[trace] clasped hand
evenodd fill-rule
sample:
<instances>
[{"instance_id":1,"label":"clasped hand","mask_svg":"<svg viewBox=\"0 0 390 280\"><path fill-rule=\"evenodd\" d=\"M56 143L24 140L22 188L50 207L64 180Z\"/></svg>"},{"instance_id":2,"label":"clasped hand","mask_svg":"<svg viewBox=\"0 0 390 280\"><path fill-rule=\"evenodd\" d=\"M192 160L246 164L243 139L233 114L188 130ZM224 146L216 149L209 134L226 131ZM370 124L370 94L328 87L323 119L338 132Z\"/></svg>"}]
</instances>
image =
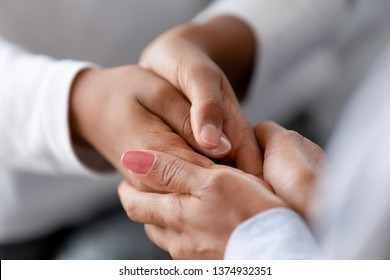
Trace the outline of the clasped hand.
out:
<instances>
[{"instance_id":1,"label":"clasped hand","mask_svg":"<svg viewBox=\"0 0 390 280\"><path fill-rule=\"evenodd\" d=\"M287 130L272 122L266 122L257 126L255 130L258 142L264 152L264 175L262 179L234 168L215 164L206 167L202 167L169 154L153 151L129 151L123 155L122 164L140 181L154 189L155 193L142 192L123 181L118 190L122 204L130 219L144 224L149 238L156 244L170 253L174 259L219 259L223 257L227 242L234 229L245 220L257 214L273 208L283 207L293 209L305 218L310 215L310 202L316 177L322 165L324 154L318 146L295 132Z\"/></svg>"},{"instance_id":2,"label":"clasped hand","mask_svg":"<svg viewBox=\"0 0 390 280\"><path fill-rule=\"evenodd\" d=\"M250 57L236 61L235 56L227 52L221 59L221 52L215 51L214 34L231 39L231 33L217 31L228 26L236 26L234 33L245 42L250 32L244 24L233 18L222 18L203 25L187 25L170 31L158 38L145 50L140 60L140 66L131 65L108 69L88 69L80 73L75 80L70 94L70 124L74 145L85 146L103 156L109 164L122 173L129 182L141 189L147 189L147 186L140 184L120 163L121 154L125 151L135 149L147 149L166 152L204 167L210 167L213 162L209 159L218 159L224 163L232 163L244 171L258 176L262 174L262 155L258 147L252 128L240 110L239 104L225 72L230 74L232 80L246 73L247 67L245 61L249 61ZM194 150L207 157L192 153ZM203 40L199 39L201 34L205 35ZM229 68L234 68L235 76Z\"/></svg>"},{"instance_id":3,"label":"clasped hand","mask_svg":"<svg viewBox=\"0 0 390 280\"><path fill-rule=\"evenodd\" d=\"M158 38L147 48L141 57L140 66L132 65L108 69L87 69L78 74L71 89L69 116L73 142L77 146L84 146L97 152L113 167L122 173L125 178L119 189L120 199L130 219L146 224L147 235L158 245L171 253L174 258L221 258L230 234L238 224L254 215L275 207L290 207L306 217L313 183L322 155L322 149L300 136L271 123L260 125L254 131L242 113L230 82L237 88L248 82L253 58L253 40L249 28L237 19L222 17L199 26L186 26L169 31ZM213 159L230 166L214 164ZM243 42L237 48L236 41ZM124 151L128 151L120 160Z\"/></svg>"}]
</instances>

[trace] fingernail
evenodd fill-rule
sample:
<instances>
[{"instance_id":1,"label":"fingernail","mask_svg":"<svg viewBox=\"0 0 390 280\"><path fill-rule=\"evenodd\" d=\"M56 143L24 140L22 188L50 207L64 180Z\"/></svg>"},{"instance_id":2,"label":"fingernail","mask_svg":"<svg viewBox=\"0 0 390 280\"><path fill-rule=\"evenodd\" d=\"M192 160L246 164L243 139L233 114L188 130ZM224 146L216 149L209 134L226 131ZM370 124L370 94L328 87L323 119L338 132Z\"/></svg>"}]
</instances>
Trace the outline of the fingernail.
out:
<instances>
[{"instance_id":1,"label":"fingernail","mask_svg":"<svg viewBox=\"0 0 390 280\"><path fill-rule=\"evenodd\" d=\"M155 160L155 155L151 153L142 151L128 151L122 155L121 162L124 167L130 170L135 173L142 174L147 174L150 170Z\"/></svg>"},{"instance_id":2,"label":"fingernail","mask_svg":"<svg viewBox=\"0 0 390 280\"><path fill-rule=\"evenodd\" d=\"M207 124L202 127L202 128L200 136L203 141L210 145L215 146L219 146L220 144L221 135L221 131L211 124Z\"/></svg>"},{"instance_id":3,"label":"fingernail","mask_svg":"<svg viewBox=\"0 0 390 280\"><path fill-rule=\"evenodd\" d=\"M232 146L230 142L227 137L223 134L222 135L220 139L220 143L218 147L212 150L211 150L215 155L219 155L228 153L231 150Z\"/></svg>"}]
</instances>

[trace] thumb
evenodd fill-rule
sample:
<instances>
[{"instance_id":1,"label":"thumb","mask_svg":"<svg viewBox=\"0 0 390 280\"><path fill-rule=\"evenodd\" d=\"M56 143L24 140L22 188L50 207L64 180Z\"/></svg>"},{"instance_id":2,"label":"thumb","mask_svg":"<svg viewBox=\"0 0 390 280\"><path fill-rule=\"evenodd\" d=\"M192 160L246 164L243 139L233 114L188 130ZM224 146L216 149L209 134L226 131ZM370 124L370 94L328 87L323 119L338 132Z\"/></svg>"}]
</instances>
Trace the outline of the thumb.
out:
<instances>
[{"instance_id":1,"label":"thumb","mask_svg":"<svg viewBox=\"0 0 390 280\"><path fill-rule=\"evenodd\" d=\"M196 165L169 154L155 151L136 150L126 152L122 155L121 162L124 167L128 169L143 183L155 189L166 192L185 193L196 196L198 186L204 181L208 169Z\"/></svg>"},{"instance_id":2,"label":"thumb","mask_svg":"<svg viewBox=\"0 0 390 280\"><path fill-rule=\"evenodd\" d=\"M224 143L220 142L229 140L223 138L222 131L224 115L223 96L221 85L222 81L221 72L208 65L193 65L191 71L181 71L179 74L179 79L187 82L182 84L184 88L182 88L192 104L191 109L191 122L194 132L194 136L198 143L205 148L214 149L222 144L226 146L230 142ZM226 152L229 152L229 148L226 148Z\"/></svg>"},{"instance_id":3,"label":"thumb","mask_svg":"<svg viewBox=\"0 0 390 280\"><path fill-rule=\"evenodd\" d=\"M222 87L222 83L225 78L223 73L219 66L204 53L191 43L186 40L163 40L162 42L155 44L150 47L143 53L140 64L145 67L150 69L168 81L181 92L191 102L191 125L193 134L196 141L203 148L209 150L216 150L219 157L226 155L231 151L231 143L222 131L224 120L224 101ZM161 57L164 57L164 63L161 63Z\"/></svg>"}]
</instances>

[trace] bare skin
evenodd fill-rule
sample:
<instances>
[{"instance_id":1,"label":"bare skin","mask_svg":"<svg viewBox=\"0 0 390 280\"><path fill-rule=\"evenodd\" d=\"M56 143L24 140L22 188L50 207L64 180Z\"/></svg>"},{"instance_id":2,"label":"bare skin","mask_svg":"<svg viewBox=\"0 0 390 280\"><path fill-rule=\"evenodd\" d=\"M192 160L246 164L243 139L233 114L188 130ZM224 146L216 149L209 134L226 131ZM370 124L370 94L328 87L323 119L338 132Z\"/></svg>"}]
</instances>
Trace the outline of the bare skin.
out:
<instances>
[{"instance_id":1,"label":"bare skin","mask_svg":"<svg viewBox=\"0 0 390 280\"><path fill-rule=\"evenodd\" d=\"M250 79L252 70L252 64L254 60L256 43L249 27L244 22L234 17L222 16L201 25L193 24L188 24L177 27L163 34L159 37L146 48L140 59L140 65L153 71L168 81L188 98L191 103L191 124L196 142L202 147L207 149L214 148L219 145L222 132L224 132L233 145L232 153L228 157L233 164L243 170L255 175L262 175L262 161L260 156L253 157L253 155L261 155L256 143L252 128L248 124L241 112L236 93L243 93ZM252 158L251 162L247 158Z\"/></svg>"},{"instance_id":2,"label":"bare skin","mask_svg":"<svg viewBox=\"0 0 390 280\"><path fill-rule=\"evenodd\" d=\"M130 218L134 221L146 224L145 228L148 236L154 243L170 253L174 259L222 259L227 242L233 230L241 223L252 216L275 207L287 207L287 204L280 199L270 190L265 182L251 175L230 167L219 165L213 165L207 168L201 167L168 154L152 151L130 151L124 155L122 162L126 167L131 169L133 174L137 179L159 192L164 192L164 194L142 192L124 182L120 185L118 192L123 206Z\"/></svg>"},{"instance_id":3,"label":"bare skin","mask_svg":"<svg viewBox=\"0 0 390 280\"><path fill-rule=\"evenodd\" d=\"M325 153L320 147L306 138L294 131L288 130L273 122L264 122L255 127L255 131L259 144L264 152L264 180L270 184L278 196L288 203L290 207L300 214L305 218L309 217L312 197L317 178L325 163Z\"/></svg>"},{"instance_id":4,"label":"bare skin","mask_svg":"<svg viewBox=\"0 0 390 280\"><path fill-rule=\"evenodd\" d=\"M252 174L262 175L262 154L256 142L254 133L241 111L233 90L224 72L237 84L242 83L250 76L250 63L253 52L253 41L249 28L239 20L228 17L221 17L202 25L184 25L174 29L161 36L147 48L141 58L140 63L144 68L132 65L108 69L89 69L80 73L75 80L70 94L70 125L73 141L76 146L84 146L93 149L104 157L110 165L120 171L131 181L131 177L120 164L120 157L124 151L132 149L151 149L169 153L203 166L208 166L213 162L203 157L188 157L189 153L194 150L210 158L219 159ZM240 39L244 48L227 49L225 45ZM182 42L179 47L176 42ZM243 58L243 53L249 54Z\"/></svg>"},{"instance_id":5,"label":"bare skin","mask_svg":"<svg viewBox=\"0 0 390 280\"><path fill-rule=\"evenodd\" d=\"M310 203L316 177L324 161L324 153L319 147L302 136L271 122L265 122L256 127L258 140L265 153L264 170L264 180L231 167L216 165L201 167L167 154L153 151L130 151L123 156L122 163L136 178L153 189L166 194L148 193L139 191L126 182L122 182L118 190L122 204L130 219L144 224L149 238L156 244L168 252L176 259L218 259L223 257L227 242L234 229L244 221L253 216L273 208L282 207L292 208L304 217L310 216ZM270 183L275 193L268 188Z\"/></svg>"}]
</instances>

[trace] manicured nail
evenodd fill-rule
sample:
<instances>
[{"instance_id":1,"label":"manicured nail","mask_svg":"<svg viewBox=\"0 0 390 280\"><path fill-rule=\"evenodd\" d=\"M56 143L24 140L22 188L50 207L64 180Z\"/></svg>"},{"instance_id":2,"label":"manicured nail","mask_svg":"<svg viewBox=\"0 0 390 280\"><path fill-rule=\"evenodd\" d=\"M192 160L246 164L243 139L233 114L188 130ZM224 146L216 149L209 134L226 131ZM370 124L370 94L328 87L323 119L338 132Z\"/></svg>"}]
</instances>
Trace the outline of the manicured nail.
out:
<instances>
[{"instance_id":1,"label":"manicured nail","mask_svg":"<svg viewBox=\"0 0 390 280\"><path fill-rule=\"evenodd\" d=\"M122 155L121 162L124 167L130 170L135 173L142 174L147 174L153 165L155 160L155 155L151 153L142 151L128 151Z\"/></svg>"},{"instance_id":2,"label":"manicured nail","mask_svg":"<svg viewBox=\"0 0 390 280\"><path fill-rule=\"evenodd\" d=\"M220 143L218 147L212 150L211 151L216 155L226 154L231 150L232 146L230 142L227 137L223 134L222 135L220 139Z\"/></svg>"},{"instance_id":3,"label":"manicured nail","mask_svg":"<svg viewBox=\"0 0 390 280\"><path fill-rule=\"evenodd\" d=\"M203 141L208 144L214 146L219 146L220 144L221 135L221 131L211 124L207 124L202 127L200 136Z\"/></svg>"}]
</instances>

